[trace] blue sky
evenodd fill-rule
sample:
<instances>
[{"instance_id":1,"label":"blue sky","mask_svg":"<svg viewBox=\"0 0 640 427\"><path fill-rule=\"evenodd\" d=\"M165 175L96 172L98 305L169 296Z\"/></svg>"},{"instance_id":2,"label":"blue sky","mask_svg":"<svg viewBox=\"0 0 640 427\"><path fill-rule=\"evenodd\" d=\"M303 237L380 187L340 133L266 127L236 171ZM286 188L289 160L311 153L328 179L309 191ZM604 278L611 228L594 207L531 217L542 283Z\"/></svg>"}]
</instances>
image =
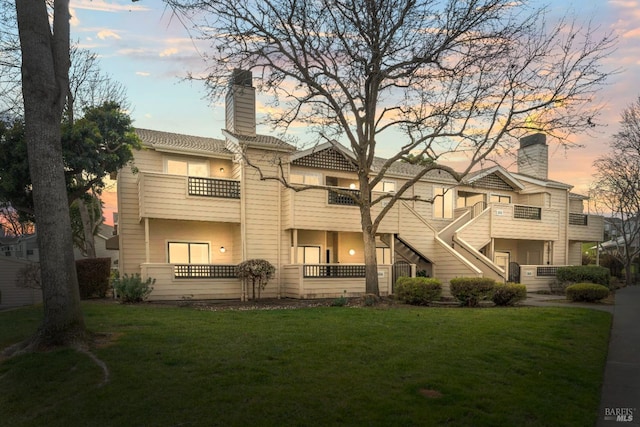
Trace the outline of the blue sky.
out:
<instances>
[{"instance_id":1,"label":"blue sky","mask_svg":"<svg viewBox=\"0 0 640 427\"><path fill-rule=\"evenodd\" d=\"M72 38L82 46L100 54L102 70L125 86L132 106L131 114L136 127L221 138L221 130L224 125L222 100L213 105L206 99L203 85L182 80L189 70L196 73L205 69L196 44L177 17L158 0L142 0L134 3L129 0L71 0L72 18ZM573 3L559 0L534 3L548 4L554 14L560 15L572 9L580 19L591 20L605 31L612 31L619 36L618 50L608 61L611 68L622 67L622 72L610 79L608 87L601 94L598 102L606 103L607 107L599 122L607 125L597 131L601 133L595 137L576 136L575 140L586 147L566 151L558 146L551 146L550 178L576 185L575 191L586 193L592 174L591 164L597 156L606 152L608 135L615 133L621 110L640 96L640 0L584 0Z\"/></svg>"}]
</instances>

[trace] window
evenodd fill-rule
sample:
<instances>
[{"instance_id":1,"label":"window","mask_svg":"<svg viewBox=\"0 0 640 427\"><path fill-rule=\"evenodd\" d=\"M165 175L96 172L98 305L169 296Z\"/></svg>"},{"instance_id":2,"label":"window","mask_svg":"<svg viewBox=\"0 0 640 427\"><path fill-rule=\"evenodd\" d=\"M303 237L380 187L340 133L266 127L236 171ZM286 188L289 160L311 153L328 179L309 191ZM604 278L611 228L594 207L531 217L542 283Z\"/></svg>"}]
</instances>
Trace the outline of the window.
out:
<instances>
[{"instance_id":1,"label":"window","mask_svg":"<svg viewBox=\"0 0 640 427\"><path fill-rule=\"evenodd\" d=\"M298 246L297 250L298 252L298 263L303 264L320 264L321 260L320 254L321 252L321 246Z\"/></svg>"},{"instance_id":2,"label":"window","mask_svg":"<svg viewBox=\"0 0 640 427\"><path fill-rule=\"evenodd\" d=\"M391 264L391 249L387 247L377 247L376 250L377 263L380 264Z\"/></svg>"},{"instance_id":3,"label":"window","mask_svg":"<svg viewBox=\"0 0 640 427\"><path fill-rule=\"evenodd\" d=\"M292 172L290 176L290 180L292 184L318 185L322 184L321 183L321 175L317 174L302 172Z\"/></svg>"},{"instance_id":4,"label":"window","mask_svg":"<svg viewBox=\"0 0 640 427\"><path fill-rule=\"evenodd\" d=\"M490 202L495 203L505 203L510 204L511 202L511 196L492 194L490 197Z\"/></svg>"},{"instance_id":5,"label":"window","mask_svg":"<svg viewBox=\"0 0 640 427\"><path fill-rule=\"evenodd\" d=\"M396 191L396 183L393 181L382 181L375 186L373 190L376 191L391 193Z\"/></svg>"},{"instance_id":6,"label":"window","mask_svg":"<svg viewBox=\"0 0 640 427\"><path fill-rule=\"evenodd\" d=\"M436 218L453 218L453 189L449 188L439 187L435 187L434 190L434 204L433 202L434 216Z\"/></svg>"},{"instance_id":7,"label":"window","mask_svg":"<svg viewBox=\"0 0 640 427\"><path fill-rule=\"evenodd\" d=\"M209 254L209 243L175 242L168 242L168 262L174 264L208 264L210 259Z\"/></svg>"},{"instance_id":8,"label":"window","mask_svg":"<svg viewBox=\"0 0 640 427\"><path fill-rule=\"evenodd\" d=\"M176 175L202 177L209 177L209 162L205 160L189 159L177 159L167 158L165 164L166 173Z\"/></svg>"}]
</instances>

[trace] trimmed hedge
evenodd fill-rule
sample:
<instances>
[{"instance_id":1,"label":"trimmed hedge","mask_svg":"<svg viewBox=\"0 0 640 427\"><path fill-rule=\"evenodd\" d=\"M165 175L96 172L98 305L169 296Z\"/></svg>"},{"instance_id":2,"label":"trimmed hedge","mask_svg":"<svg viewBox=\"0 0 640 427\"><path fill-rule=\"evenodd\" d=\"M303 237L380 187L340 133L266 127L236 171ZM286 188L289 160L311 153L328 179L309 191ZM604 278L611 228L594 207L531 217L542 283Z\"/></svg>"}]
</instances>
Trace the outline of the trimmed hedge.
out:
<instances>
[{"instance_id":1,"label":"trimmed hedge","mask_svg":"<svg viewBox=\"0 0 640 427\"><path fill-rule=\"evenodd\" d=\"M418 277L411 278L407 277L400 277L396 282L395 289L394 291L397 299L402 302L413 305L427 305L428 303L441 297L442 289L441 282L437 279L434 278Z\"/></svg>"},{"instance_id":2,"label":"trimmed hedge","mask_svg":"<svg viewBox=\"0 0 640 427\"><path fill-rule=\"evenodd\" d=\"M576 302L595 302L604 299L609 295L609 288L602 285L591 283L577 283L566 288L566 295L569 300Z\"/></svg>"},{"instance_id":3,"label":"trimmed hedge","mask_svg":"<svg viewBox=\"0 0 640 427\"><path fill-rule=\"evenodd\" d=\"M521 284L513 283L497 283L494 287L493 293L491 298L494 303L499 306L512 306L518 302L526 299L526 286Z\"/></svg>"},{"instance_id":4,"label":"trimmed hedge","mask_svg":"<svg viewBox=\"0 0 640 427\"><path fill-rule=\"evenodd\" d=\"M80 296L83 299L94 297L104 298L109 290L109 282L111 271L111 259L107 257L105 258L92 258L76 260L76 270L78 279Z\"/></svg>"},{"instance_id":5,"label":"trimmed hedge","mask_svg":"<svg viewBox=\"0 0 640 427\"><path fill-rule=\"evenodd\" d=\"M474 307L478 305L480 301L488 299L492 295L495 284L495 280L490 278L474 277L463 277L459 278L450 279L450 292L463 306Z\"/></svg>"},{"instance_id":6,"label":"trimmed hedge","mask_svg":"<svg viewBox=\"0 0 640 427\"><path fill-rule=\"evenodd\" d=\"M610 270L604 267L592 265L585 265L583 266L567 266L558 268L556 276L557 280L562 282L583 283L594 283L609 287L610 277Z\"/></svg>"}]
</instances>

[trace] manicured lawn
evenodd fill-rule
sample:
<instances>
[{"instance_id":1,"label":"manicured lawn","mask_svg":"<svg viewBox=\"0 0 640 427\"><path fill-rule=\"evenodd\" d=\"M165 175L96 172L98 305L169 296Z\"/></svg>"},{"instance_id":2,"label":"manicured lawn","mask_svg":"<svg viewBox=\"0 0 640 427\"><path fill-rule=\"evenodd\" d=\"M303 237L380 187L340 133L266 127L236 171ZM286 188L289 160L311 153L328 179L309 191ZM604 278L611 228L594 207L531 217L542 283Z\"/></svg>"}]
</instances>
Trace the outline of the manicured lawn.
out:
<instances>
[{"instance_id":1,"label":"manicured lawn","mask_svg":"<svg viewBox=\"0 0 640 427\"><path fill-rule=\"evenodd\" d=\"M484 308L478 309L426 308L392 309L329 307L294 310L234 311L198 311L190 309L84 303L85 317L91 331L114 334L111 344L95 349L95 354L109 365L110 381L101 387L102 371L87 356L70 350L23 356L0 362L0 424L10 426L159 426L262 425L483 426L588 426L596 421L611 318L609 313L575 308ZM20 339L35 330L40 316L36 308L0 313L0 348Z\"/></svg>"}]
</instances>

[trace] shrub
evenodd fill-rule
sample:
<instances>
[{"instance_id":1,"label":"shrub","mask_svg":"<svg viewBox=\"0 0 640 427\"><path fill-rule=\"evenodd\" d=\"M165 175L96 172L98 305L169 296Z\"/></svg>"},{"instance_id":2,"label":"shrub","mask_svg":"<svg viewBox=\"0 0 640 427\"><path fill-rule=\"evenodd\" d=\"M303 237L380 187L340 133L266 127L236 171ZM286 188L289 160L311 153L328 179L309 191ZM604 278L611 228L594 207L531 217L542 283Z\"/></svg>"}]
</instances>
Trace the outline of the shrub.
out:
<instances>
[{"instance_id":1,"label":"shrub","mask_svg":"<svg viewBox=\"0 0 640 427\"><path fill-rule=\"evenodd\" d=\"M442 290L441 282L437 279L433 278L419 277L412 278L406 277L400 277L396 282L395 290L396 298L405 303L415 305L425 305L434 300L440 298Z\"/></svg>"},{"instance_id":2,"label":"shrub","mask_svg":"<svg viewBox=\"0 0 640 427\"><path fill-rule=\"evenodd\" d=\"M606 298L609 294L609 289L605 286L592 283L577 283L566 288L566 295L569 300L576 302L595 302Z\"/></svg>"},{"instance_id":3,"label":"shrub","mask_svg":"<svg viewBox=\"0 0 640 427\"><path fill-rule=\"evenodd\" d=\"M96 296L104 299L109 288L109 282L111 270L111 258L92 258L76 260L76 269L79 285L80 297L84 299Z\"/></svg>"},{"instance_id":4,"label":"shrub","mask_svg":"<svg viewBox=\"0 0 640 427\"><path fill-rule=\"evenodd\" d=\"M114 289L118 298L125 303L132 303L141 302L147 298L153 289L152 285L156 282L154 278L148 278L143 282L139 273L129 276L126 274L121 278L117 272L112 279Z\"/></svg>"},{"instance_id":5,"label":"shrub","mask_svg":"<svg viewBox=\"0 0 640 427\"><path fill-rule=\"evenodd\" d=\"M556 276L560 282L583 283L596 283L605 286L609 286L610 276L609 268L593 265L587 265L585 266L570 266L558 268Z\"/></svg>"},{"instance_id":6,"label":"shrub","mask_svg":"<svg viewBox=\"0 0 640 427\"><path fill-rule=\"evenodd\" d=\"M265 288L268 281L272 278L275 273L275 268L269 261L262 259L251 259L243 262L238 265L238 277L241 279L250 281L252 283L253 289L252 299L256 300L256 284L258 284L258 299L260 299L260 292Z\"/></svg>"},{"instance_id":7,"label":"shrub","mask_svg":"<svg viewBox=\"0 0 640 427\"><path fill-rule=\"evenodd\" d=\"M463 277L461 278L455 278L450 280L450 291L453 296L460 301L463 306L474 307L478 305L480 301L488 299L492 294L496 281L490 278L472 277Z\"/></svg>"},{"instance_id":8,"label":"shrub","mask_svg":"<svg viewBox=\"0 0 640 427\"><path fill-rule=\"evenodd\" d=\"M526 299L526 286L521 284L513 283L497 283L494 287L493 294L491 298L494 303L499 306L511 306L520 301Z\"/></svg>"}]
</instances>

